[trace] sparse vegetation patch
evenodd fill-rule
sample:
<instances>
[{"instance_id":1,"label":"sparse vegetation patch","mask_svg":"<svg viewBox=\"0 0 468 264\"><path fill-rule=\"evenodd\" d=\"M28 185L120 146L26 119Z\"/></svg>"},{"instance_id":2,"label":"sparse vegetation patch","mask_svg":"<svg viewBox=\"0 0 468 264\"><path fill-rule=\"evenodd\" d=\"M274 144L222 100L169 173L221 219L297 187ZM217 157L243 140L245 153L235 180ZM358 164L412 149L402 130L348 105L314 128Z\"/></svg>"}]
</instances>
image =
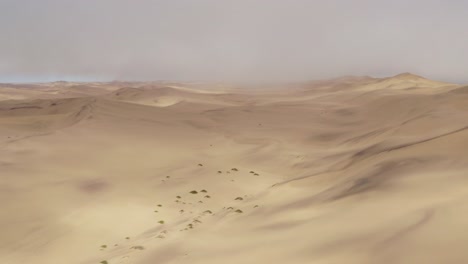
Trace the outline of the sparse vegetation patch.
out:
<instances>
[{"instance_id":1,"label":"sparse vegetation patch","mask_svg":"<svg viewBox=\"0 0 468 264\"><path fill-rule=\"evenodd\" d=\"M142 246L134 246L130 249L142 250L146 249Z\"/></svg>"}]
</instances>

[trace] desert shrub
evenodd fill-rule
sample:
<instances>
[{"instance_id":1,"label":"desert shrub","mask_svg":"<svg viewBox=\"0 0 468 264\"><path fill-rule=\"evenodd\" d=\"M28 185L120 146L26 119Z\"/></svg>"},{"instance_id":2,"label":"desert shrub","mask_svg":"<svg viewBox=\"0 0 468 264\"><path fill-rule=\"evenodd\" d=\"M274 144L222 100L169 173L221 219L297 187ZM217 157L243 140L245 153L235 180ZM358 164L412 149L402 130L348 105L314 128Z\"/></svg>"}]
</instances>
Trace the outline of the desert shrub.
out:
<instances>
[{"instance_id":1,"label":"desert shrub","mask_svg":"<svg viewBox=\"0 0 468 264\"><path fill-rule=\"evenodd\" d=\"M176 196L176 198L181 199L181 196Z\"/></svg>"},{"instance_id":2,"label":"desert shrub","mask_svg":"<svg viewBox=\"0 0 468 264\"><path fill-rule=\"evenodd\" d=\"M239 209L238 209L234 212L239 213L243 213L243 211Z\"/></svg>"},{"instance_id":3,"label":"desert shrub","mask_svg":"<svg viewBox=\"0 0 468 264\"><path fill-rule=\"evenodd\" d=\"M162 205L160 204L156 205L159 207L162 207Z\"/></svg>"},{"instance_id":4,"label":"desert shrub","mask_svg":"<svg viewBox=\"0 0 468 264\"><path fill-rule=\"evenodd\" d=\"M195 190L190 191L191 194L195 194L199 193Z\"/></svg>"},{"instance_id":5,"label":"desert shrub","mask_svg":"<svg viewBox=\"0 0 468 264\"><path fill-rule=\"evenodd\" d=\"M223 173L221 172L223 171L218 171L219 174Z\"/></svg>"},{"instance_id":6,"label":"desert shrub","mask_svg":"<svg viewBox=\"0 0 468 264\"><path fill-rule=\"evenodd\" d=\"M211 198L211 196L207 195L206 194L205 198Z\"/></svg>"},{"instance_id":7,"label":"desert shrub","mask_svg":"<svg viewBox=\"0 0 468 264\"><path fill-rule=\"evenodd\" d=\"M243 200L243 198L242 197L239 197L235 198L235 200Z\"/></svg>"},{"instance_id":8,"label":"desert shrub","mask_svg":"<svg viewBox=\"0 0 468 264\"><path fill-rule=\"evenodd\" d=\"M230 170L234 171L238 171L238 169L237 168L233 168Z\"/></svg>"},{"instance_id":9,"label":"desert shrub","mask_svg":"<svg viewBox=\"0 0 468 264\"><path fill-rule=\"evenodd\" d=\"M107 249L107 245L101 245L101 248L105 249L106 247Z\"/></svg>"},{"instance_id":10,"label":"desert shrub","mask_svg":"<svg viewBox=\"0 0 468 264\"><path fill-rule=\"evenodd\" d=\"M171 176L167 176L165 177L169 179L170 177Z\"/></svg>"},{"instance_id":11,"label":"desert shrub","mask_svg":"<svg viewBox=\"0 0 468 264\"><path fill-rule=\"evenodd\" d=\"M163 224L166 223L162 220L158 221L159 224Z\"/></svg>"},{"instance_id":12,"label":"desert shrub","mask_svg":"<svg viewBox=\"0 0 468 264\"><path fill-rule=\"evenodd\" d=\"M129 240L130 238L131 237L126 237L125 239Z\"/></svg>"},{"instance_id":13,"label":"desert shrub","mask_svg":"<svg viewBox=\"0 0 468 264\"><path fill-rule=\"evenodd\" d=\"M142 246L134 246L130 249L142 250L146 249Z\"/></svg>"},{"instance_id":14,"label":"desert shrub","mask_svg":"<svg viewBox=\"0 0 468 264\"><path fill-rule=\"evenodd\" d=\"M212 214L212 211L208 210L207 210L203 212L206 213Z\"/></svg>"},{"instance_id":15,"label":"desert shrub","mask_svg":"<svg viewBox=\"0 0 468 264\"><path fill-rule=\"evenodd\" d=\"M252 171L251 171L248 173L252 173L252 174L256 172Z\"/></svg>"},{"instance_id":16,"label":"desert shrub","mask_svg":"<svg viewBox=\"0 0 468 264\"><path fill-rule=\"evenodd\" d=\"M103 264L108 264L108 261L104 260L99 263Z\"/></svg>"},{"instance_id":17,"label":"desert shrub","mask_svg":"<svg viewBox=\"0 0 468 264\"><path fill-rule=\"evenodd\" d=\"M259 176L259 174L258 173L254 173L254 176Z\"/></svg>"},{"instance_id":18,"label":"desert shrub","mask_svg":"<svg viewBox=\"0 0 468 264\"><path fill-rule=\"evenodd\" d=\"M254 208L258 208L260 206L256 205L255 204Z\"/></svg>"},{"instance_id":19,"label":"desert shrub","mask_svg":"<svg viewBox=\"0 0 468 264\"><path fill-rule=\"evenodd\" d=\"M199 192L207 193L207 191L203 189L204 190L202 190Z\"/></svg>"},{"instance_id":20,"label":"desert shrub","mask_svg":"<svg viewBox=\"0 0 468 264\"><path fill-rule=\"evenodd\" d=\"M199 165L198 163L198 166L202 166L204 165L200 163Z\"/></svg>"}]
</instances>

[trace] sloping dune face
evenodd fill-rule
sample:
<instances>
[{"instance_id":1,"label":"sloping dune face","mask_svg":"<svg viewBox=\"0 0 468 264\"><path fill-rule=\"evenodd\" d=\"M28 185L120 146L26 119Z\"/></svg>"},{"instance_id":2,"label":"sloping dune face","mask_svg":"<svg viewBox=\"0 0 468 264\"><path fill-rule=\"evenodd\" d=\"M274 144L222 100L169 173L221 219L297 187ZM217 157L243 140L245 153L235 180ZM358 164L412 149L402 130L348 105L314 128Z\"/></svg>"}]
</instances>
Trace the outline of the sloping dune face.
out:
<instances>
[{"instance_id":1,"label":"sloping dune face","mask_svg":"<svg viewBox=\"0 0 468 264\"><path fill-rule=\"evenodd\" d=\"M203 263L289 263L346 264L468 263L467 199L468 195L468 93L465 87L431 81L418 76L405 74L389 78L349 77L270 90L252 91L198 92L183 84L172 85L135 83L79 84L42 84L40 89L13 87L0 88L0 185L0 263L11 264L29 263L40 264L70 263L83 264L108 263L148 264Z\"/></svg>"}]
</instances>

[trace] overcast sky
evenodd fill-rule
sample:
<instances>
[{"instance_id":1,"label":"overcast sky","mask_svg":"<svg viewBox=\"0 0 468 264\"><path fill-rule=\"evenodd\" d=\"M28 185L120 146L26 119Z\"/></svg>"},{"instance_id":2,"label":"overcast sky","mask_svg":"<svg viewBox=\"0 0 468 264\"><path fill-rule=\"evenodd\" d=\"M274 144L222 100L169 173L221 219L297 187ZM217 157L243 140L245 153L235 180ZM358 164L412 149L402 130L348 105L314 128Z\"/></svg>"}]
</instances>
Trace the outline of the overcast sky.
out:
<instances>
[{"instance_id":1,"label":"overcast sky","mask_svg":"<svg viewBox=\"0 0 468 264\"><path fill-rule=\"evenodd\" d=\"M0 81L109 80L297 80L329 78L344 75L388 76L403 72L411 72L435 79L457 82L468 82L468 0L256 0L36 0L0 0Z\"/></svg>"}]
</instances>

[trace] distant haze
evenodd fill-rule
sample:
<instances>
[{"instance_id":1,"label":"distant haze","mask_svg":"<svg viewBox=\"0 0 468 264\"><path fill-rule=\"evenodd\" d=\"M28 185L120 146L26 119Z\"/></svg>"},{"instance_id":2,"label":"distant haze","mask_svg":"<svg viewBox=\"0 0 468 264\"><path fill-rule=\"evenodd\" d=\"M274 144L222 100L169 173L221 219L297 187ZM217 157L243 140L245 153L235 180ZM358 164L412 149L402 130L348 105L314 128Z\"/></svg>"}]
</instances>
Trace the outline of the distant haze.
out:
<instances>
[{"instance_id":1,"label":"distant haze","mask_svg":"<svg viewBox=\"0 0 468 264\"><path fill-rule=\"evenodd\" d=\"M322 79L344 75L361 75L384 76L405 72L412 72L433 79L456 82L468 82L468 1L458 0L445 1L425 0L326 0L321 1L307 0L128 0L0 0L0 82L17 81L94 80L211 80L273 81Z\"/></svg>"}]
</instances>

